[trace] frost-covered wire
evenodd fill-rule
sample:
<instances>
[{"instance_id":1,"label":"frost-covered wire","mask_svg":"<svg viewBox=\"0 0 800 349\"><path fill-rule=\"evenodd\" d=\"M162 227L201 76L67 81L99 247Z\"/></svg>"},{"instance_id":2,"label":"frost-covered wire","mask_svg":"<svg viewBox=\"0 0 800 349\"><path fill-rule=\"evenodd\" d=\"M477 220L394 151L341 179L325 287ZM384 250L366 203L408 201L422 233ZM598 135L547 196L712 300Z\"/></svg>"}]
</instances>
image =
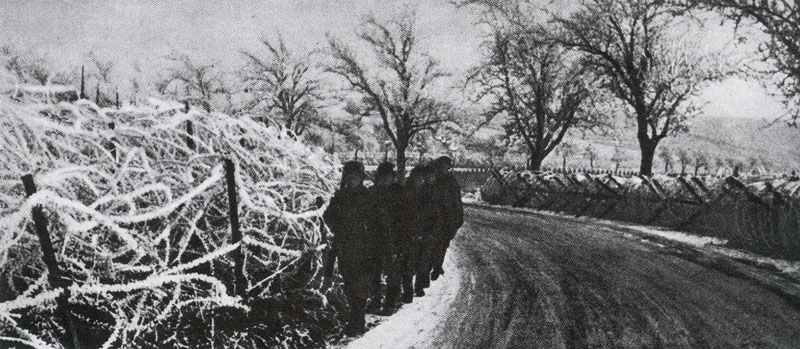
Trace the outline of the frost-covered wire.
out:
<instances>
[{"instance_id":1,"label":"frost-covered wire","mask_svg":"<svg viewBox=\"0 0 800 349\"><path fill-rule=\"evenodd\" d=\"M267 293L269 283L286 270L306 251L320 249L324 243L321 217L324 207L315 206L318 197L328 198L334 190L337 160L318 149L308 146L280 128L268 127L252 118L191 110L186 112L181 104L153 99L142 105L107 110L85 100L53 104L30 100L15 100L0 94L0 279L0 283L22 283L22 290L9 299L0 298L0 317L9 319L51 310L63 290L46 284L44 265L37 256L34 264L24 268L17 267L39 253L38 238L29 229L32 207L43 207L59 264L68 278L71 303L86 304L116 319L105 347L125 346L130 338L137 338L187 306L209 309L221 307L248 308L230 292L225 280L216 272L206 275L196 271L207 264L232 273L233 263L230 252L241 247L246 256L247 289L261 287ZM241 244L230 241L223 159L234 161L241 231L246 235ZM15 322L20 331L0 333L1 338L38 347L60 346L42 341L58 335L34 333L42 329L23 328ZM20 177L32 173L39 191L27 198ZM9 90L0 84L0 93Z\"/></svg>"}]
</instances>

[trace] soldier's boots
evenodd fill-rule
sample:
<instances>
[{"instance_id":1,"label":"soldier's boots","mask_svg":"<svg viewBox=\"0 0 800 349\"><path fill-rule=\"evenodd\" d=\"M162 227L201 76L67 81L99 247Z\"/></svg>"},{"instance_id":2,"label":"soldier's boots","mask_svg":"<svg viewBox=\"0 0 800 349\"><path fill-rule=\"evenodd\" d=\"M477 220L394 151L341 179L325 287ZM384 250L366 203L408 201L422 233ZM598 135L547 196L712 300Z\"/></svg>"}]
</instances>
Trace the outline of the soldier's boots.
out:
<instances>
[{"instance_id":1,"label":"soldier's boots","mask_svg":"<svg viewBox=\"0 0 800 349\"><path fill-rule=\"evenodd\" d=\"M437 280L440 275L444 275L445 274L444 270L440 267L435 267L431 273L431 280Z\"/></svg>"},{"instance_id":2,"label":"soldier's boots","mask_svg":"<svg viewBox=\"0 0 800 349\"><path fill-rule=\"evenodd\" d=\"M346 326L344 330L344 334L348 336L356 336L366 332L366 324L363 303L362 305L354 304L351 308L350 313L350 317Z\"/></svg>"},{"instance_id":3,"label":"soldier's boots","mask_svg":"<svg viewBox=\"0 0 800 349\"><path fill-rule=\"evenodd\" d=\"M411 293L410 289L408 292L404 292L401 299L402 302L408 304L413 302L413 297L415 296Z\"/></svg>"},{"instance_id":4,"label":"soldier's boots","mask_svg":"<svg viewBox=\"0 0 800 349\"><path fill-rule=\"evenodd\" d=\"M366 327L364 324L358 325L360 324L351 324L353 323L349 324L345 327L344 334L348 336L356 336L362 334L366 332Z\"/></svg>"},{"instance_id":5,"label":"soldier's boots","mask_svg":"<svg viewBox=\"0 0 800 349\"><path fill-rule=\"evenodd\" d=\"M400 306L400 305L397 301L397 297L387 296L384 304L380 314L378 315L388 316L393 314L399 310Z\"/></svg>"}]
</instances>

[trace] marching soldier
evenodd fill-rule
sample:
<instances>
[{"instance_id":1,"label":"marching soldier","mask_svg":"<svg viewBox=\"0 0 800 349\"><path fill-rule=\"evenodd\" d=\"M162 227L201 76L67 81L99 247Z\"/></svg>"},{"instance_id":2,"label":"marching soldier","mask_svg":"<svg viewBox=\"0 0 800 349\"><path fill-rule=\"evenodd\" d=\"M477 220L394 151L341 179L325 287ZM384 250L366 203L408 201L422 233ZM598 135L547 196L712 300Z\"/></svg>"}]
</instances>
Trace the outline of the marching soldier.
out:
<instances>
[{"instance_id":1,"label":"marching soldier","mask_svg":"<svg viewBox=\"0 0 800 349\"><path fill-rule=\"evenodd\" d=\"M369 295L370 279L374 274L374 268L377 264L378 240L375 236L376 227L373 200L369 190L362 184L365 176L363 163L355 161L350 161L344 164L340 187L331 200L329 205L324 214L324 221L334 234L332 245L334 256L326 261L325 272L327 278L332 277L334 260L338 259L340 272L344 282L344 289L350 308L349 320L345 330L345 334L352 335L362 333L365 329L365 307Z\"/></svg>"},{"instance_id":2,"label":"marching soldier","mask_svg":"<svg viewBox=\"0 0 800 349\"><path fill-rule=\"evenodd\" d=\"M399 258L396 265L400 273L400 280L402 288L402 297L401 299L403 303L412 303L414 295L414 278L417 268L417 223L418 219L417 212L417 182L421 180L418 168L411 171L405 183L401 186L402 190L400 212L399 241L398 246L399 254Z\"/></svg>"},{"instance_id":3,"label":"marching soldier","mask_svg":"<svg viewBox=\"0 0 800 349\"><path fill-rule=\"evenodd\" d=\"M430 273L432 264L433 233L435 222L435 206L431 191L434 172L428 163L414 168L410 177L413 186L415 198L414 199L416 205L415 224L414 256L415 262L415 280L414 287L416 296L420 297L425 295L424 290L430 286Z\"/></svg>"},{"instance_id":4,"label":"marching soldier","mask_svg":"<svg viewBox=\"0 0 800 349\"><path fill-rule=\"evenodd\" d=\"M431 190L435 207L435 222L433 238L432 267L431 279L436 280L440 275L444 274L443 265L445 254L449 246L450 242L455 236L458 230L463 223L463 206L461 200L461 192L459 184L455 178L450 172L452 165L452 161L449 157L443 156L435 160L433 164L435 172L435 179Z\"/></svg>"},{"instance_id":5,"label":"marching soldier","mask_svg":"<svg viewBox=\"0 0 800 349\"><path fill-rule=\"evenodd\" d=\"M382 314L387 315L393 313L397 309L401 291L401 285L404 294L411 295L411 274L408 269L410 246L412 238L405 229L401 221L404 208L404 194L402 186L396 182L393 164L386 162L379 165L375 177L375 183L373 190L378 216L379 233L383 240L381 252L383 256L381 268L383 274L387 275L387 291ZM380 284L381 273L378 273L374 284Z\"/></svg>"}]
</instances>

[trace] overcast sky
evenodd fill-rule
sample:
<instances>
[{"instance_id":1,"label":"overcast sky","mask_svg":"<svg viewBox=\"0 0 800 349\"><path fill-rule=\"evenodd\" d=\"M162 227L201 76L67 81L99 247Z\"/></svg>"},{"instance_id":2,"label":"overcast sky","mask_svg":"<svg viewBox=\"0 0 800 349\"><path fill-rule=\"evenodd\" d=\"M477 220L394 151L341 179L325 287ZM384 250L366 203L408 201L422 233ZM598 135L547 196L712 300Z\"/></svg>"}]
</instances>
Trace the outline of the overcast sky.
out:
<instances>
[{"instance_id":1,"label":"overcast sky","mask_svg":"<svg viewBox=\"0 0 800 349\"><path fill-rule=\"evenodd\" d=\"M219 62L228 69L233 69L240 61L239 49L256 47L259 36L280 31L293 48L309 50L324 44L326 32L351 39L363 15L371 13L381 16L390 16L410 4L418 13L418 27L432 55L440 60L445 68L457 75L462 73L479 59L481 32L474 24L475 18L470 12L455 9L444 0L394 2L386 6L387 1L369 0L242 0L213 1L75 0L1 0L0 5L0 44L10 43L16 48L45 54L54 65L61 67L76 66L86 61L89 51L104 59L116 61L117 78L127 80L135 61L145 70L157 70L164 66L161 57L175 50L203 60ZM734 79L709 88L702 97L710 103L704 110L708 115L742 117L773 117L782 111L779 100L771 97L756 83Z\"/></svg>"}]
</instances>

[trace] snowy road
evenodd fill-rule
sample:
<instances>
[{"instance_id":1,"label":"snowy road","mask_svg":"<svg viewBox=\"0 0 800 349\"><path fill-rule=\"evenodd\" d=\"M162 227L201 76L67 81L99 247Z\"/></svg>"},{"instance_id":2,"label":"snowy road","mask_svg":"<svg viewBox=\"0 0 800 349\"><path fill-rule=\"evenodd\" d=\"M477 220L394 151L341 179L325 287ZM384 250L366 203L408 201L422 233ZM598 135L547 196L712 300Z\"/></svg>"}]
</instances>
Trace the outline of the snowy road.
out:
<instances>
[{"instance_id":1,"label":"snowy road","mask_svg":"<svg viewBox=\"0 0 800 349\"><path fill-rule=\"evenodd\" d=\"M731 261L721 263L691 255L679 247L644 241L624 229L589 223L585 220L542 214L522 214L493 209L467 208L466 223L455 240L455 250L447 266L448 272L458 276L457 291L452 297L441 297L448 306L444 313L436 309L436 322L407 319L408 315L397 314L366 335L372 347L380 347L378 338L390 339L383 347L449 348L800 348L800 309L797 300L754 280L775 278L775 273Z\"/></svg>"}]
</instances>

